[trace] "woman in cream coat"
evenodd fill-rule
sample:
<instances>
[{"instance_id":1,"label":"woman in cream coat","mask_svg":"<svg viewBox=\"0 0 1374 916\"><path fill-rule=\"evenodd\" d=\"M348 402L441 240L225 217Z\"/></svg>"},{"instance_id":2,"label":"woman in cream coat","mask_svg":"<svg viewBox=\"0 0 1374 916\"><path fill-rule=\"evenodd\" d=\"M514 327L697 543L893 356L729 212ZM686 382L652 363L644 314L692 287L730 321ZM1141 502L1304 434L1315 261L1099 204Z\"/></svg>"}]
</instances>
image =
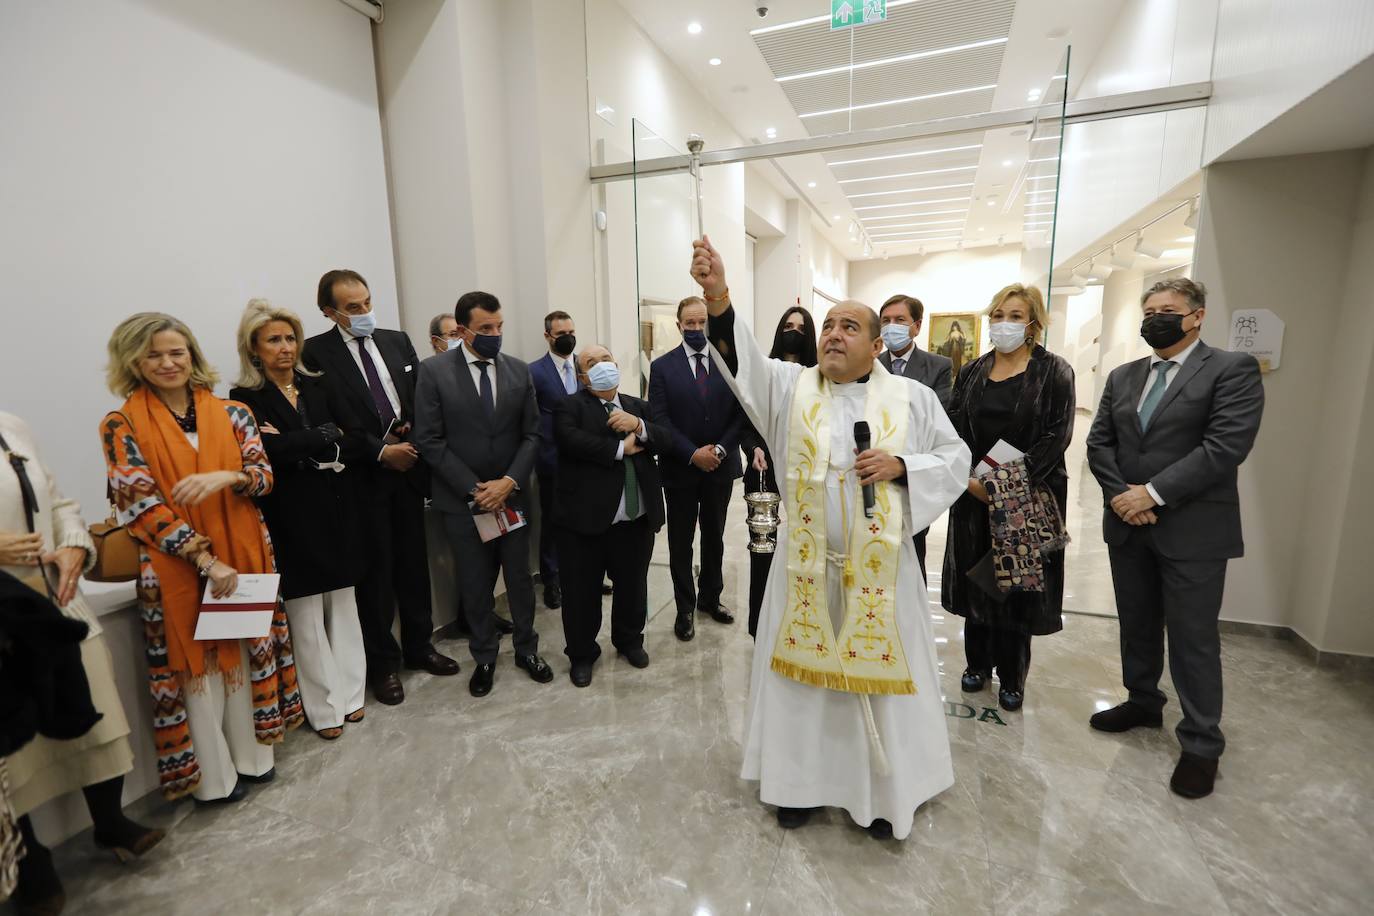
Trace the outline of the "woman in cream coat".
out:
<instances>
[{"instance_id":1,"label":"woman in cream coat","mask_svg":"<svg viewBox=\"0 0 1374 916\"><path fill-rule=\"evenodd\" d=\"M0 411L0 435L4 440L4 462L0 466L0 569L43 590L42 564L64 615L88 624L89 631L80 649L94 707L103 717L83 736L70 740L53 740L40 735L5 759L14 807L28 852L19 865L19 884L13 897L23 913L53 912L61 905L62 891L49 851L38 842L27 814L46 801L80 788L94 823L94 842L126 861L146 852L162 839L165 832L140 825L122 815L123 775L132 769L133 755L128 738L129 728L114 682L112 661L98 620L82 599L78 586L79 576L95 562L94 547L76 502L63 497L40 459L28 426L15 416ZM34 521L35 534L30 534L20 480L10 461L10 453L20 456L37 503Z\"/></svg>"}]
</instances>

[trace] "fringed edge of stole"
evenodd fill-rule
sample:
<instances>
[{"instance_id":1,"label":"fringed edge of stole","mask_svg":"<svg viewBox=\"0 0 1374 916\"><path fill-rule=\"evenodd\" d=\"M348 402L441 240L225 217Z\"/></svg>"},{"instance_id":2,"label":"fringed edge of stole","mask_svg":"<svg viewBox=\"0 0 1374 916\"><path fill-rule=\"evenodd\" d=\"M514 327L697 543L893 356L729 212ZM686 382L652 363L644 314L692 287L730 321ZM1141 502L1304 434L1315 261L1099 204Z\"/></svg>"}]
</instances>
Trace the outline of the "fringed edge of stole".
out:
<instances>
[{"instance_id":1,"label":"fringed edge of stole","mask_svg":"<svg viewBox=\"0 0 1374 916\"><path fill-rule=\"evenodd\" d=\"M918 692L912 680L885 680L850 677L844 675L810 669L774 656L771 660L771 669L779 674L804 684L848 693L880 695L914 695Z\"/></svg>"}]
</instances>

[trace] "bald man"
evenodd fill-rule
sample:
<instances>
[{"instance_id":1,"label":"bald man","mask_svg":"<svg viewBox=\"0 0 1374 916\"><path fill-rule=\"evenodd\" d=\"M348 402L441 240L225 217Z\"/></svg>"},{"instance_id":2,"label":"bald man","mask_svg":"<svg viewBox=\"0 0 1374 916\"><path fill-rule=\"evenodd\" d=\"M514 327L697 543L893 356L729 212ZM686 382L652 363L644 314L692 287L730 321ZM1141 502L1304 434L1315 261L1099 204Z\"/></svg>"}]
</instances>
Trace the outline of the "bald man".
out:
<instances>
[{"instance_id":1,"label":"bald man","mask_svg":"<svg viewBox=\"0 0 1374 916\"><path fill-rule=\"evenodd\" d=\"M821 806L841 807L876 839L908 836L918 806L954 783L928 599L912 539L965 491L970 456L931 388L888 371L877 359L882 347L878 315L865 304L847 300L832 307L823 320L816 368L765 357L748 328L736 329L723 262L705 238L694 245L691 274L704 291L712 358L778 464L784 510L755 643L741 777L759 781L761 801L778 806L778 822L785 828L799 827ZM857 449L858 424L866 424L870 444ZM870 487L873 499L866 509L863 489Z\"/></svg>"},{"instance_id":2,"label":"bald man","mask_svg":"<svg viewBox=\"0 0 1374 916\"><path fill-rule=\"evenodd\" d=\"M620 391L619 369L608 349L593 344L577 355L577 390L563 399L554 411L553 428L559 470L553 504L553 522L562 565L563 601L561 610L572 683L579 688L591 685L593 666L601 651L597 641L602 620L602 575L608 575L614 586L610 643L634 668L647 668L650 659L642 646L647 607L647 574L655 536L665 519L662 485L654 456L669 440L669 430L649 421L649 404Z\"/></svg>"}]
</instances>

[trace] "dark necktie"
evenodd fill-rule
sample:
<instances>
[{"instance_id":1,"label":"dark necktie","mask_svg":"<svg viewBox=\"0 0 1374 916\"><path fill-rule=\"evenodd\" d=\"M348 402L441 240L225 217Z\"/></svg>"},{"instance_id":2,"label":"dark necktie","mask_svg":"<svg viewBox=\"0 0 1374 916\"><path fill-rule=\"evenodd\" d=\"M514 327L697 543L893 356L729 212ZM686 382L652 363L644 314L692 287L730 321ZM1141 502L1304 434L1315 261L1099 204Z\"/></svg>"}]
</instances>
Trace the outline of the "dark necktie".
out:
<instances>
[{"instance_id":1,"label":"dark necktie","mask_svg":"<svg viewBox=\"0 0 1374 916\"><path fill-rule=\"evenodd\" d=\"M1153 385L1148 392L1139 410L1139 417L1142 431L1147 430L1155 412L1168 387L1167 372L1176 365L1173 361L1161 361L1153 367L1156 377Z\"/></svg>"},{"instance_id":2,"label":"dark necktie","mask_svg":"<svg viewBox=\"0 0 1374 916\"><path fill-rule=\"evenodd\" d=\"M624 500L626 517L631 521L639 516L639 494L637 482L637 476L631 454L624 454L622 463L624 467ZM614 412L616 406L607 400L604 404L608 416Z\"/></svg>"},{"instance_id":3,"label":"dark necktie","mask_svg":"<svg viewBox=\"0 0 1374 916\"><path fill-rule=\"evenodd\" d=\"M480 371L479 396L485 411L489 419L495 416L494 397L491 380L487 370L491 364L487 361L477 361L476 364Z\"/></svg>"},{"instance_id":4,"label":"dark necktie","mask_svg":"<svg viewBox=\"0 0 1374 916\"><path fill-rule=\"evenodd\" d=\"M389 427L396 418L396 414L387 395L376 365L365 345L366 337L355 338L364 372L374 405L376 411L384 429Z\"/></svg>"},{"instance_id":5,"label":"dark necktie","mask_svg":"<svg viewBox=\"0 0 1374 916\"><path fill-rule=\"evenodd\" d=\"M707 372L705 364L705 355L702 353L695 353L694 357L697 362L695 373L695 380L700 393L704 399L707 392Z\"/></svg>"},{"instance_id":6,"label":"dark necktie","mask_svg":"<svg viewBox=\"0 0 1374 916\"><path fill-rule=\"evenodd\" d=\"M891 373L899 376L903 374L904 367L906 363L906 359L902 358L892 358Z\"/></svg>"}]
</instances>

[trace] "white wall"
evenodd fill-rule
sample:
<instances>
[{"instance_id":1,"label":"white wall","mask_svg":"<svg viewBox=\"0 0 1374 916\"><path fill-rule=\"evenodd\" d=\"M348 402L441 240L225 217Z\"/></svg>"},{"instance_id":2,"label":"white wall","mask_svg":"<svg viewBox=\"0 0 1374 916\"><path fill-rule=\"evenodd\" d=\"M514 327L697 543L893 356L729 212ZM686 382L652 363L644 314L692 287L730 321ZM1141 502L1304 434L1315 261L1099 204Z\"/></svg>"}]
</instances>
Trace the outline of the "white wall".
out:
<instances>
[{"instance_id":1,"label":"white wall","mask_svg":"<svg viewBox=\"0 0 1374 916\"><path fill-rule=\"evenodd\" d=\"M1225 347L1230 311L1240 307L1267 307L1286 321L1282 368L1265 376L1266 409L1257 444L1240 475L1246 556L1230 565L1223 615L1229 618L1290 626L1309 642L1324 650L1374 654L1374 635L1364 571L1368 538L1359 534L1367 518L1356 468L1367 467L1368 426L1371 354L1374 350L1370 273L1374 258L1374 160L1368 152L1345 152L1215 163L1207 169L1194 275L1210 288L1204 340Z\"/></svg>"},{"instance_id":2,"label":"white wall","mask_svg":"<svg viewBox=\"0 0 1374 916\"><path fill-rule=\"evenodd\" d=\"M1374 52L1374 4L1366 0L1305 0L1301 3L1270 0L1222 0L1217 24L1213 72L1213 96L1209 105L1204 160L1210 163L1341 74Z\"/></svg>"},{"instance_id":3,"label":"white wall","mask_svg":"<svg viewBox=\"0 0 1374 916\"><path fill-rule=\"evenodd\" d=\"M104 388L105 343L117 321L138 310L165 310L187 321L226 380L217 391L225 395L236 370L234 335L243 306L252 296L265 296L300 313L309 333L327 327L314 304L316 280L329 268L348 266L368 276L382 325L397 326L397 298L369 20L333 0L272 3L267 0L51 0L42 4L0 4L0 109L7 119L0 135L0 248L5 254L9 325L0 375L5 409L27 418L63 489L80 499L90 520L104 516L104 468L95 431L100 416L118 402ZM138 615L126 609L104 619L138 762L124 793L135 798L157 785ZM86 823L78 797L38 817L45 838L62 837Z\"/></svg>"},{"instance_id":4,"label":"white wall","mask_svg":"<svg viewBox=\"0 0 1374 916\"><path fill-rule=\"evenodd\" d=\"M830 242L828 238L813 225L810 264L812 288L837 299L845 299L849 297L849 263L841 252Z\"/></svg>"},{"instance_id":5,"label":"white wall","mask_svg":"<svg viewBox=\"0 0 1374 916\"><path fill-rule=\"evenodd\" d=\"M1056 256L1060 265L1098 237L1197 172L1201 165L1205 109L1200 108L1077 124L1067 128L1063 138L1060 192L1056 230ZM1135 0L1125 5L1106 41L1091 61L1071 60L1071 71L1086 70L1074 98L1087 98L1207 80L1218 0Z\"/></svg>"}]
</instances>

